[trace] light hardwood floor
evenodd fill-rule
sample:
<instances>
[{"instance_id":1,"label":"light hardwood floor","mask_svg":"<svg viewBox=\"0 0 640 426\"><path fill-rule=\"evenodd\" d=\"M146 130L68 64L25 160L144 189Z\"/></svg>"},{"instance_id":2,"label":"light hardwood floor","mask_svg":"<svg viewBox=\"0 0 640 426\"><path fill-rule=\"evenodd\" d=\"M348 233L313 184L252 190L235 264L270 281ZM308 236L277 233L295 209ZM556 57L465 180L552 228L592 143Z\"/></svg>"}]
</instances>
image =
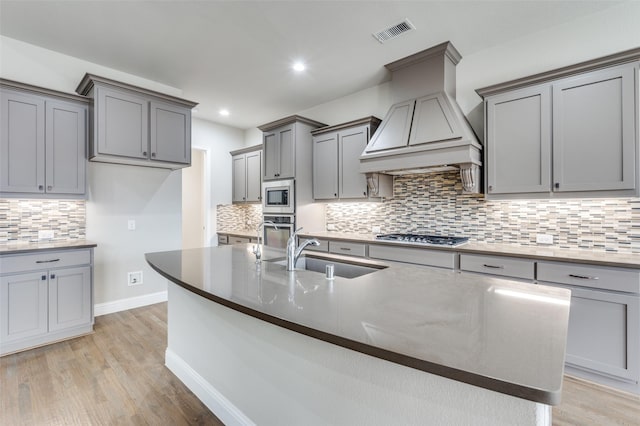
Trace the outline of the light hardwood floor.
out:
<instances>
[{"instance_id":1,"label":"light hardwood floor","mask_svg":"<svg viewBox=\"0 0 640 426\"><path fill-rule=\"evenodd\" d=\"M0 358L0 425L184 425L188 424L223 425L164 365L164 353L166 346L166 303L150 306L98 317L94 334ZM640 425L640 397L620 392L566 376L564 383L562 404L553 408L553 424L558 426L571 425Z\"/></svg>"}]
</instances>

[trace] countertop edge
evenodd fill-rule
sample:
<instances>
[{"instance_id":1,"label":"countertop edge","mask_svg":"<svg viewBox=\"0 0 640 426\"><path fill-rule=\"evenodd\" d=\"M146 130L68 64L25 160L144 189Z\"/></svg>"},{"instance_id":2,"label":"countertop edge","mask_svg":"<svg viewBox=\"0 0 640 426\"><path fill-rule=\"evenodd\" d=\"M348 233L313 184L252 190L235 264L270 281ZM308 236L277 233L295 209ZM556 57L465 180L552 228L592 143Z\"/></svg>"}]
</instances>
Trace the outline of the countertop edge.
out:
<instances>
[{"instance_id":1,"label":"countertop edge","mask_svg":"<svg viewBox=\"0 0 640 426\"><path fill-rule=\"evenodd\" d=\"M87 241L80 243L67 242L53 243L48 243L41 246L34 242L33 245L29 245L25 244L25 247L13 246L2 247L0 244L0 256L5 255L10 255L30 253L50 251L72 250L76 249L95 248L99 244Z\"/></svg>"},{"instance_id":2,"label":"countertop edge","mask_svg":"<svg viewBox=\"0 0 640 426\"><path fill-rule=\"evenodd\" d=\"M359 342L266 314L219 297L199 289L167 273L157 266L150 260L148 255L154 253L146 253L145 259L152 269L165 278L191 292L211 301L244 314L286 329L351 350L401 365L418 370L504 394L548 405L556 405L560 403L561 397L561 388L554 390L546 390L529 387L458 369L431 362Z\"/></svg>"}]
</instances>

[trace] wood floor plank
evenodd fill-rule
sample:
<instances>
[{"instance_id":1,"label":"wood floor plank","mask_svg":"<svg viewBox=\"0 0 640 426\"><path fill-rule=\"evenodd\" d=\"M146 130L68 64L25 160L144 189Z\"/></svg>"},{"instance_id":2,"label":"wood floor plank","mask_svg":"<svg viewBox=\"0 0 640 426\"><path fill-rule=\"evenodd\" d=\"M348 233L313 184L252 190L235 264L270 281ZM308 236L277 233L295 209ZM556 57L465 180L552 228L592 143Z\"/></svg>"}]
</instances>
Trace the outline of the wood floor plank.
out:
<instances>
[{"instance_id":1,"label":"wood floor plank","mask_svg":"<svg viewBox=\"0 0 640 426\"><path fill-rule=\"evenodd\" d=\"M96 321L94 334L0 358L0 425L204 425L223 425L164 365L164 354L167 344L167 304L162 303L145 307L98 317ZM621 392L572 377L564 377L562 404L553 408L553 426L578 425L584 426L617 425L640 426L640 397Z\"/></svg>"}]
</instances>

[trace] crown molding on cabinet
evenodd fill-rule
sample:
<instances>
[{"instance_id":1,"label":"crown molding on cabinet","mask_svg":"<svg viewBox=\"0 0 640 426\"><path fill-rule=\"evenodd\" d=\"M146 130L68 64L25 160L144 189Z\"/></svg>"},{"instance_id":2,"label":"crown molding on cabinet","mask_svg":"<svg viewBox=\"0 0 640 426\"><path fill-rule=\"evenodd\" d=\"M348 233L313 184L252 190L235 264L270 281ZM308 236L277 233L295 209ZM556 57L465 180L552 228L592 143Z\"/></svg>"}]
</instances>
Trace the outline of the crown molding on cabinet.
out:
<instances>
[{"instance_id":1,"label":"crown molding on cabinet","mask_svg":"<svg viewBox=\"0 0 640 426\"><path fill-rule=\"evenodd\" d=\"M326 124L304 117L297 115L293 115L275 121L258 126L258 129L264 132L292 123L297 122L308 124L314 127L325 127Z\"/></svg>"},{"instance_id":2,"label":"crown molding on cabinet","mask_svg":"<svg viewBox=\"0 0 640 426\"><path fill-rule=\"evenodd\" d=\"M0 78L0 86L3 87L18 90L31 92L37 92L41 94L78 102L82 102L89 105L92 101L92 99L87 97L55 90L20 82L2 78Z\"/></svg>"}]
</instances>

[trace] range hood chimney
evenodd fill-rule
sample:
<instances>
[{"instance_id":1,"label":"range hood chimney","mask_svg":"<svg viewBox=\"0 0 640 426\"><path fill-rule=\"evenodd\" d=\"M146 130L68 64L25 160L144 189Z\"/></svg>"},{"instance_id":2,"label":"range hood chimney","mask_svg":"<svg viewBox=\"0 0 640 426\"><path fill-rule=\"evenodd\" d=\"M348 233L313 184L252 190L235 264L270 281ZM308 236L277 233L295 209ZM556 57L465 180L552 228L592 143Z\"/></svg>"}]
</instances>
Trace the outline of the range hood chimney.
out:
<instances>
[{"instance_id":1,"label":"range hood chimney","mask_svg":"<svg viewBox=\"0 0 640 426\"><path fill-rule=\"evenodd\" d=\"M455 100L456 75L455 68L462 57L449 41L439 45L386 65L392 74L390 85L392 95L395 102L372 137L360 158L360 172L365 173L404 174L438 172L449 170L460 170L464 193L480 193L480 168L482 164L482 146Z\"/></svg>"}]
</instances>

